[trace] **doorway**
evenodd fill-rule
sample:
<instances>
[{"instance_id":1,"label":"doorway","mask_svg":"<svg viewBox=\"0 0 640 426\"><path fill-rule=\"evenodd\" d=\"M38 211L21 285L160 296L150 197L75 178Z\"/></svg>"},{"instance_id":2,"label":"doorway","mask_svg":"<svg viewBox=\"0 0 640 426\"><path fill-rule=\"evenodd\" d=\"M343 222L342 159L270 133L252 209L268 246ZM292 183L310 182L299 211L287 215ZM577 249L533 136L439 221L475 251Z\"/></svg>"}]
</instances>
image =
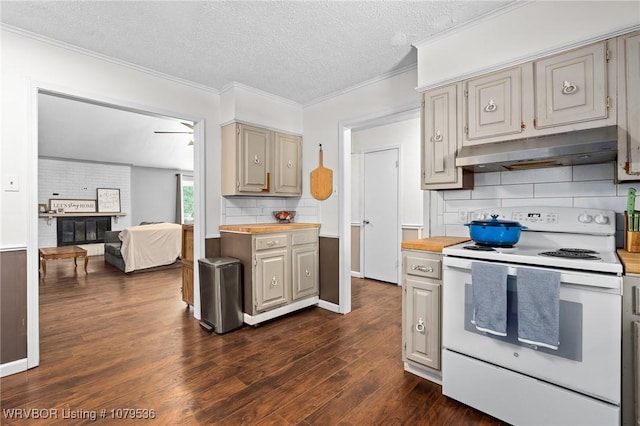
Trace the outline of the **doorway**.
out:
<instances>
[{"instance_id":1,"label":"doorway","mask_svg":"<svg viewBox=\"0 0 640 426\"><path fill-rule=\"evenodd\" d=\"M401 230L399 219L400 182L399 173L399 147L381 150L367 151L363 152L362 183L362 229L361 238L362 274L366 278L397 284L398 278L399 260L398 256Z\"/></svg>"},{"instance_id":2,"label":"doorway","mask_svg":"<svg viewBox=\"0 0 640 426\"><path fill-rule=\"evenodd\" d=\"M193 130L194 148L194 203L196 207L194 217L194 251L197 256L204 255L204 160L204 119L184 114L157 110L157 108L138 105L110 98L98 99L86 93L70 93L68 87L62 90L58 87L43 87L47 85L33 84L31 88L30 111L31 123L38 123L38 100L39 94L45 94L62 97L87 103L150 116L170 118L178 120L183 120L195 123ZM38 366L40 358L39 300L38 257L38 229L39 219L35 211L29 218L29 238L27 244L27 264L28 270L27 301L27 369ZM38 128L36 124L29 133L29 166L30 170L28 196L32 204L36 204L38 199ZM200 319L200 307L198 277L197 270L194 270L194 305L193 314L196 319Z\"/></svg>"}]
</instances>

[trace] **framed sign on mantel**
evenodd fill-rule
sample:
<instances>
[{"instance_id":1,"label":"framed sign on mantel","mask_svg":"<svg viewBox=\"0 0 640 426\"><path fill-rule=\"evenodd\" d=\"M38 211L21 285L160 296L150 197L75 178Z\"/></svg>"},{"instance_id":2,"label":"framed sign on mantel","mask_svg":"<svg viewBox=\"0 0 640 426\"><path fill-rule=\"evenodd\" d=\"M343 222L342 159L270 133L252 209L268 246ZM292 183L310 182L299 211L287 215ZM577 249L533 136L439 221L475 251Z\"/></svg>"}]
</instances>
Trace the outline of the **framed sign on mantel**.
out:
<instances>
[{"instance_id":1,"label":"framed sign on mantel","mask_svg":"<svg viewBox=\"0 0 640 426\"><path fill-rule=\"evenodd\" d=\"M120 196L120 189L108 188L97 188L97 212L113 213L117 213L121 211Z\"/></svg>"}]
</instances>

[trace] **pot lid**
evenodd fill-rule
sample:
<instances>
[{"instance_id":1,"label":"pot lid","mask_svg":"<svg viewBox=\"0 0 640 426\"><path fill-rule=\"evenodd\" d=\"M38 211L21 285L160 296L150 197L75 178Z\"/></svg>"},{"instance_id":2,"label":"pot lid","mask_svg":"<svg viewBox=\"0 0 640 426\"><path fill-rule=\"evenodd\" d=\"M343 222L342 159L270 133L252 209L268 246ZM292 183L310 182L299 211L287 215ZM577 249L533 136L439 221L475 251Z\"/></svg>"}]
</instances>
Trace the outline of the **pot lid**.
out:
<instances>
[{"instance_id":1,"label":"pot lid","mask_svg":"<svg viewBox=\"0 0 640 426\"><path fill-rule=\"evenodd\" d=\"M498 219L498 215L491 215L491 220L474 220L469 224L465 224L468 225L490 226L497 227L522 227L520 223L516 221L504 220Z\"/></svg>"}]
</instances>

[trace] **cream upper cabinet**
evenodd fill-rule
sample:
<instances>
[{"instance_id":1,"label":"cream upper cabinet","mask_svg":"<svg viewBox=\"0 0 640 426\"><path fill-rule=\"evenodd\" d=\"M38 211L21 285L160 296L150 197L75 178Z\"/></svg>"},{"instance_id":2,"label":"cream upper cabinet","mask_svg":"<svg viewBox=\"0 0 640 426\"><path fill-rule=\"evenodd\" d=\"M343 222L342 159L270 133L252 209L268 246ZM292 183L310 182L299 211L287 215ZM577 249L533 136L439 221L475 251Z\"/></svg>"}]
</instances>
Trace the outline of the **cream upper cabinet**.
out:
<instances>
[{"instance_id":1,"label":"cream upper cabinet","mask_svg":"<svg viewBox=\"0 0 640 426\"><path fill-rule=\"evenodd\" d=\"M237 129L238 135L238 177L239 181L238 186L238 191L249 192L260 192L268 188L268 178L267 174L269 161L269 152L271 133L268 131L260 128L244 125L238 125Z\"/></svg>"},{"instance_id":2,"label":"cream upper cabinet","mask_svg":"<svg viewBox=\"0 0 640 426\"><path fill-rule=\"evenodd\" d=\"M222 195L301 196L302 190L301 137L285 133L239 123L232 123L222 127Z\"/></svg>"},{"instance_id":3,"label":"cream upper cabinet","mask_svg":"<svg viewBox=\"0 0 640 426\"><path fill-rule=\"evenodd\" d=\"M465 89L467 125L465 132L469 141L482 138L520 133L522 129L522 70L520 66L488 75L465 81Z\"/></svg>"},{"instance_id":4,"label":"cream upper cabinet","mask_svg":"<svg viewBox=\"0 0 640 426\"><path fill-rule=\"evenodd\" d=\"M618 119L618 165L617 176L619 181L630 180L640 180L640 32L618 37L618 79L619 89L618 104L619 108Z\"/></svg>"},{"instance_id":5,"label":"cream upper cabinet","mask_svg":"<svg viewBox=\"0 0 640 426\"><path fill-rule=\"evenodd\" d=\"M301 137L280 132L276 132L274 136L274 182L275 180L274 191L277 194L286 194L301 195L302 191L301 142Z\"/></svg>"},{"instance_id":6,"label":"cream upper cabinet","mask_svg":"<svg viewBox=\"0 0 640 426\"><path fill-rule=\"evenodd\" d=\"M463 81L464 92L463 145L466 146L525 138L612 125L616 124L616 113L612 110L616 91L615 61L610 61L611 54L616 52L615 43L603 41L527 63L511 68Z\"/></svg>"},{"instance_id":7,"label":"cream upper cabinet","mask_svg":"<svg viewBox=\"0 0 640 426\"><path fill-rule=\"evenodd\" d=\"M602 42L579 49L540 60L534 62L535 80L535 127L539 129L586 121L606 118L608 113L607 102L607 54L606 43Z\"/></svg>"},{"instance_id":8,"label":"cream upper cabinet","mask_svg":"<svg viewBox=\"0 0 640 426\"><path fill-rule=\"evenodd\" d=\"M422 189L451 189L472 186L473 182L467 177L473 177L455 166L455 159L460 140L458 122L460 99L460 84L454 84L446 87L436 89L423 93L422 109L421 113L422 135L421 153L422 179L421 185Z\"/></svg>"}]
</instances>

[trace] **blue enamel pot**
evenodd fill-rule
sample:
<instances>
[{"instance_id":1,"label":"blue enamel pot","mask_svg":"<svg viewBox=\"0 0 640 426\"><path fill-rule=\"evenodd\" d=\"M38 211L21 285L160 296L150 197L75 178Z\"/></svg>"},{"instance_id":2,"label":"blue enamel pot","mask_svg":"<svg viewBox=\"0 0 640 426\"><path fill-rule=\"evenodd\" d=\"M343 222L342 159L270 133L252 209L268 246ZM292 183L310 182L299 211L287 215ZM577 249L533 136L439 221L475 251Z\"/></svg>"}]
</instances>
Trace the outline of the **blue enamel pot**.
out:
<instances>
[{"instance_id":1,"label":"blue enamel pot","mask_svg":"<svg viewBox=\"0 0 640 426\"><path fill-rule=\"evenodd\" d=\"M491 220L475 220L464 225L469 227L470 237L475 243L480 245L503 246L511 246L516 244L520 240L521 230L526 229L526 227L515 221L499 220L496 215L492 215Z\"/></svg>"}]
</instances>

